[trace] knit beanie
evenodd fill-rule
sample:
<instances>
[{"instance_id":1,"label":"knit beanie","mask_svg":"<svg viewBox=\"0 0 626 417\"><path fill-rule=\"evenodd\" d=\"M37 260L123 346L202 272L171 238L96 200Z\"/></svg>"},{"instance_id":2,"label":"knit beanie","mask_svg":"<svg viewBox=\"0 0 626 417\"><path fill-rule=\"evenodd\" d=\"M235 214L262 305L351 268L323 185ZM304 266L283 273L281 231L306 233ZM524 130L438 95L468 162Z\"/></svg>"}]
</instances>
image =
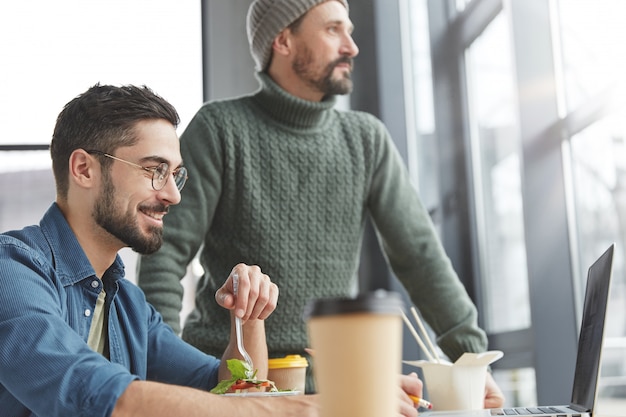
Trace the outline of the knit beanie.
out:
<instances>
[{"instance_id":1,"label":"knit beanie","mask_svg":"<svg viewBox=\"0 0 626 417\"><path fill-rule=\"evenodd\" d=\"M247 16L247 34L251 53L256 65L256 70L261 71L265 70L269 62L272 50L272 43L274 39L280 32L315 6L329 0L254 0L249 8ZM348 10L348 5L347 0L336 0L343 4Z\"/></svg>"}]
</instances>

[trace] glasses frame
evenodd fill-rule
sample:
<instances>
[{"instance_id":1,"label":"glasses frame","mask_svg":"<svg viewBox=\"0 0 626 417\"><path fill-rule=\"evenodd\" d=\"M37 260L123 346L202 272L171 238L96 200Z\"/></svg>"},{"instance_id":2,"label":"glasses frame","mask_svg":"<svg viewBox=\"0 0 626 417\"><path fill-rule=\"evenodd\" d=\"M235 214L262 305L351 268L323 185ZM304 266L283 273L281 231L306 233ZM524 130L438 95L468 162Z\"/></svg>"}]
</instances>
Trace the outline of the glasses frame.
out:
<instances>
[{"instance_id":1,"label":"glasses frame","mask_svg":"<svg viewBox=\"0 0 626 417\"><path fill-rule=\"evenodd\" d=\"M168 182L170 175L180 179L178 181L174 180L177 188L180 192L182 190L188 178L186 168L182 166L172 170L169 169L169 164L166 162L162 162L155 166L147 167L128 161L107 153L97 150L84 150L90 154L94 154L104 156L112 159L151 173L151 182L152 188L156 191L162 190ZM162 174L158 171L164 164L167 168L168 173L167 173L164 180L158 179ZM163 181L160 187L155 186L155 180L157 184Z\"/></svg>"}]
</instances>

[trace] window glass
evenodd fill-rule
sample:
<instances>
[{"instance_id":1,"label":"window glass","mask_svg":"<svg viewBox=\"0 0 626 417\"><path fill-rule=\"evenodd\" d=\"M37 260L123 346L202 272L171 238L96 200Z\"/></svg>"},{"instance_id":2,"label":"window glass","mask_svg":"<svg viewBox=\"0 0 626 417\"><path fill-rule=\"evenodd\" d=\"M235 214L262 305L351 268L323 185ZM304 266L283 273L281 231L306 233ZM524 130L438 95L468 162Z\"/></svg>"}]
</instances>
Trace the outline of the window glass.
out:
<instances>
[{"instance_id":1,"label":"window glass","mask_svg":"<svg viewBox=\"0 0 626 417\"><path fill-rule=\"evenodd\" d=\"M534 368L520 368L518 369L494 370L492 375L505 396L505 406L520 406L537 405L536 388L536 378Z\"/></svg>"},{"instance_id":2,"label":"window glass","mask_svg":"<svg viewBox=\"0 0 626 417\"><path fill-rule=\"evenodd\" d=\"M626 304L626 270L625 265L626 253L626 108L610 116L596 122L571 138L571 153L576 226L579 258L580 284L583 289L588 267L612 242L616 244L613 269L613 286L610 300L605 333L606 343L603 352L603 360L600 383L599 404L605 407L626 406Z\"/></svg>"},{"instance_id":3,"label":"window glass","mask_svg":"<svg viewBox=\"0 0 626 417\"><path fill-rule=\"evenodd\" d=\"M613 274L614 286L610 297L598 403L600 413L608 415L626 410L626 311L626 108L615 103L598 102L606 91L617 92L613 95L623 102L624 75L626 71L626 55L623 51L623 40L626 36L626 28L623 24L623 16L626 11L626 3L620 0L603 0L601 8L595 0L561 0L556 3L561 47L559 57L564 91L560 94L565 98L562 113L572 120L572 124L585 126L564 145L571 172L571 190L574 207L572 215L575 238L573 245L579 288L584 289L588 266L612 243L616 244ZM589 112L588 103L599 103L603 108L602 112ZM584 120L578 115L592 115Z\"/></svg>"},{"instance_id":4,"label":"window glass","mask_svg":"<svg viewBox=\"0 0 626 417\"><path fill-rule=\"evenodd\" d=\"M126 84L146 85L172 103L178 110L181 120L178 130L179 135L202 103L202 47L200 1L145 0L24 0L0 2L0 59L2 66L0 112L0 124L3 128L0 145L49 144L57 115L67 102L96 83L121 85ZM54 198L54 190L49 153L45 151L0 151L0 185L3 197L0 201L0 232L37 223ZM136 253L124 248L121 253L126 264L127 278L134 280ZM186 291L184 296L191 295L194 291Z\"/></svg>"},{"instance_id":5,"label":"window glass","mask_svg":"<svg viewBox=\"0 0 626 417\"><path fill-rule=\"evenodd\" d=\"M501 12L468 49L466 59L467 65L471 134L472 160L474 172L476 211L482 258L481 270L483 279L482 288L485 329L490 333L522 329L530 326L530 311L524 235L521 187L521 149L517 126L518 124L509 22ZM514 310L507 307L515 304Z\"/></svg>"},{"instance_id":6,"label":"window glass","mask_svg":"<svg viewBox=\"0 0 626 417\"><path fill-rule=\"evenodd\" d=\"M409 12L409 24L411 61L409 66L412 70L412 83L413 89L415 130L416 146L415 156L417 161L419 184L419 190L422 201L429 210L433 211L439 204L437 147L435 131L432 77L430 51L428 13L426 0L408 0L407 4Z\"/></svg>"},{"instance_id":7,"label":"window glass","mask_svg":"<svg viewBox=\"0 0 626 417\"><path fill-rule=\"evenodd\" d=\"M596 0L562 0L558 3L558 19L560 23L560 31L562 51L563 78L565 85L565 96L568 109L573 110L597 93L612 86L619 81L623 82L626 71L626 52L624 52L624 39L626 39L626 26L623 19L626 14L626 3L622 0L604 0L600 3Z\"/></svg>"},{"instance_id":8,"label":"window glass","mask_svg":"<svg viewBox=\"0 0 626 417\"><path fill-rule=\"evenodd\" d=\"M424 135L433 134L435 129L433 101L432 71L431 67L429 29L428 14L426 0L413 0L408 3L410 14L410 30L413 36L411 38L411 54L413 74L413 83L415 92L417 127L419 132Z\"/></svg>"},{"instance_id":9,"label":"window glass","mask_svg":"<svg viewBox=\"0 0 626 417\"><path fill-rule=\"evenodd\" d=\"M470 2L472 0L456 0L456 5L457 11L462 12Z\"/></svg>"},{"instance_id":10,"label":"window glass","mask_svg":"<svg viewBox=\"0 0 626 417\"><path fill-rule=\"evenodd\" d=\"M56 117L66 102L96 83L147 85L174 105L180 113L182 130L202 102L201 20L200 2L173 2L169 0L54 0L26 0L0 2L0 58L3 62L0 80L0 125L4 126L0 144L49 144ZM38 155L23 155L12 151L9 155L0 155L0 172L28 169L34 164L40 167L50 167L49 158L44 151Z\"/></svg>"}]
</instances>

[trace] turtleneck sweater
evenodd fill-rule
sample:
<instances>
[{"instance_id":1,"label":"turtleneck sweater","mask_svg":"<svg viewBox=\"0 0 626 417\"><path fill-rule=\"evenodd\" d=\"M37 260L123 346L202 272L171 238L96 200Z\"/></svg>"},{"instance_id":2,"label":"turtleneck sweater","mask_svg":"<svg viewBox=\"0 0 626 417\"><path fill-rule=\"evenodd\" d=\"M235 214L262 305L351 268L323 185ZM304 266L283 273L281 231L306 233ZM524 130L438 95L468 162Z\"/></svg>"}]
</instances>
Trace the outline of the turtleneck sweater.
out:
<instances>
[{"instance_id":1,"label":"turtleneck sweater","mask_svg":"<svg viewBox=\"0 0 626 417\"><path fill-rule=\"evenodd\" d=\"M304 306L311 299L354 295L358 284L357 274L361 244L366 218L370 216L390 266L423 316L438 336L437 340L443 351L454 361L464 352L480 352L486 349L486 335L477 325L476 310L445 254L429 215L423 206L388 132L380 120L365 112L337 110L334 97L318 102L304 101L285 92L267 74L258 73L261 88L254 94L203 104L181 136L181 152L189 177L179 205L173 206L165 218L164 243L158 253L140 258L138 281L146 296L174 329L178 331L183 292L180 279L185 276L187 266L200 249L200 261L205 271L197 287L194 310L187 318L182 335L184 339L206 352L220 357L230 337L229 312L215 303L214 295L237 263L257 265L278 285L280 292L277 308L265 323L270 357L302 353L307 344L306 324L302 316Z\"/></svg>"}]
</instances>

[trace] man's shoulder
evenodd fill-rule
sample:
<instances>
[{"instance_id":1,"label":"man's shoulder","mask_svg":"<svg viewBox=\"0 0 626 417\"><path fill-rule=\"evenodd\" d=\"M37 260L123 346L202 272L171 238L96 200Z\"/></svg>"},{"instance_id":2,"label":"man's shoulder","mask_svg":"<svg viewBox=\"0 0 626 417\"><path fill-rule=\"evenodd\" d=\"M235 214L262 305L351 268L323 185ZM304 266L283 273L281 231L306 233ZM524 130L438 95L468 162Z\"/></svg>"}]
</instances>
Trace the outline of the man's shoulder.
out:
<instances>
[{"instance_id":1,"label":"man's shoulder","mask_svg":"<svg viewBox=\"0 0 626 417\"><path fill-rule=\"evenodd\" d=\"M18 230L12 230L0 234L0 245L13 245L26 248L34 248L41 239L43 239L43 234L40 227L35 225L31 225Z\"/></svg>"},{"instance_id":2,"label":"man's shoulder","mask_svg":"<svg viewBox=\"0 0 626 417\"><path fill-rule=\"evenodd\" d=\"M242 96L242 97L214 100L206 102L199 108L194 117L192 124L203 126L210 129L223 129L233 125L228 121L237 120L241 120L244 115L249 113L252 107L250 96Z\"/></svg>"},{"instance_id":3,"label":"man's shoulder","mask_svg":"<svg viewBox=\"0 0 626 417\"><path fill-rule=\"evenodd\" d=\"M251 95L245 95L237 97L220 99L216 99L206 102L200 107L199 112L204 113L212 113L227 112L238 111L249 106L251 101Z\"/></svg>"},{"instance_id":4,"label":"man's shoulder","mask_svg":"<svg viewBox=\"0 0 626 417\"><path fill-rule=\"evenodd\" d=\"M33 224L22 229L9 231L0 234L0 258L5 259L26 256L30 259L38 259L40 264L44 260L42 259L51 257L51 250L40 227Z\"/></svg>"}]
</instances>

